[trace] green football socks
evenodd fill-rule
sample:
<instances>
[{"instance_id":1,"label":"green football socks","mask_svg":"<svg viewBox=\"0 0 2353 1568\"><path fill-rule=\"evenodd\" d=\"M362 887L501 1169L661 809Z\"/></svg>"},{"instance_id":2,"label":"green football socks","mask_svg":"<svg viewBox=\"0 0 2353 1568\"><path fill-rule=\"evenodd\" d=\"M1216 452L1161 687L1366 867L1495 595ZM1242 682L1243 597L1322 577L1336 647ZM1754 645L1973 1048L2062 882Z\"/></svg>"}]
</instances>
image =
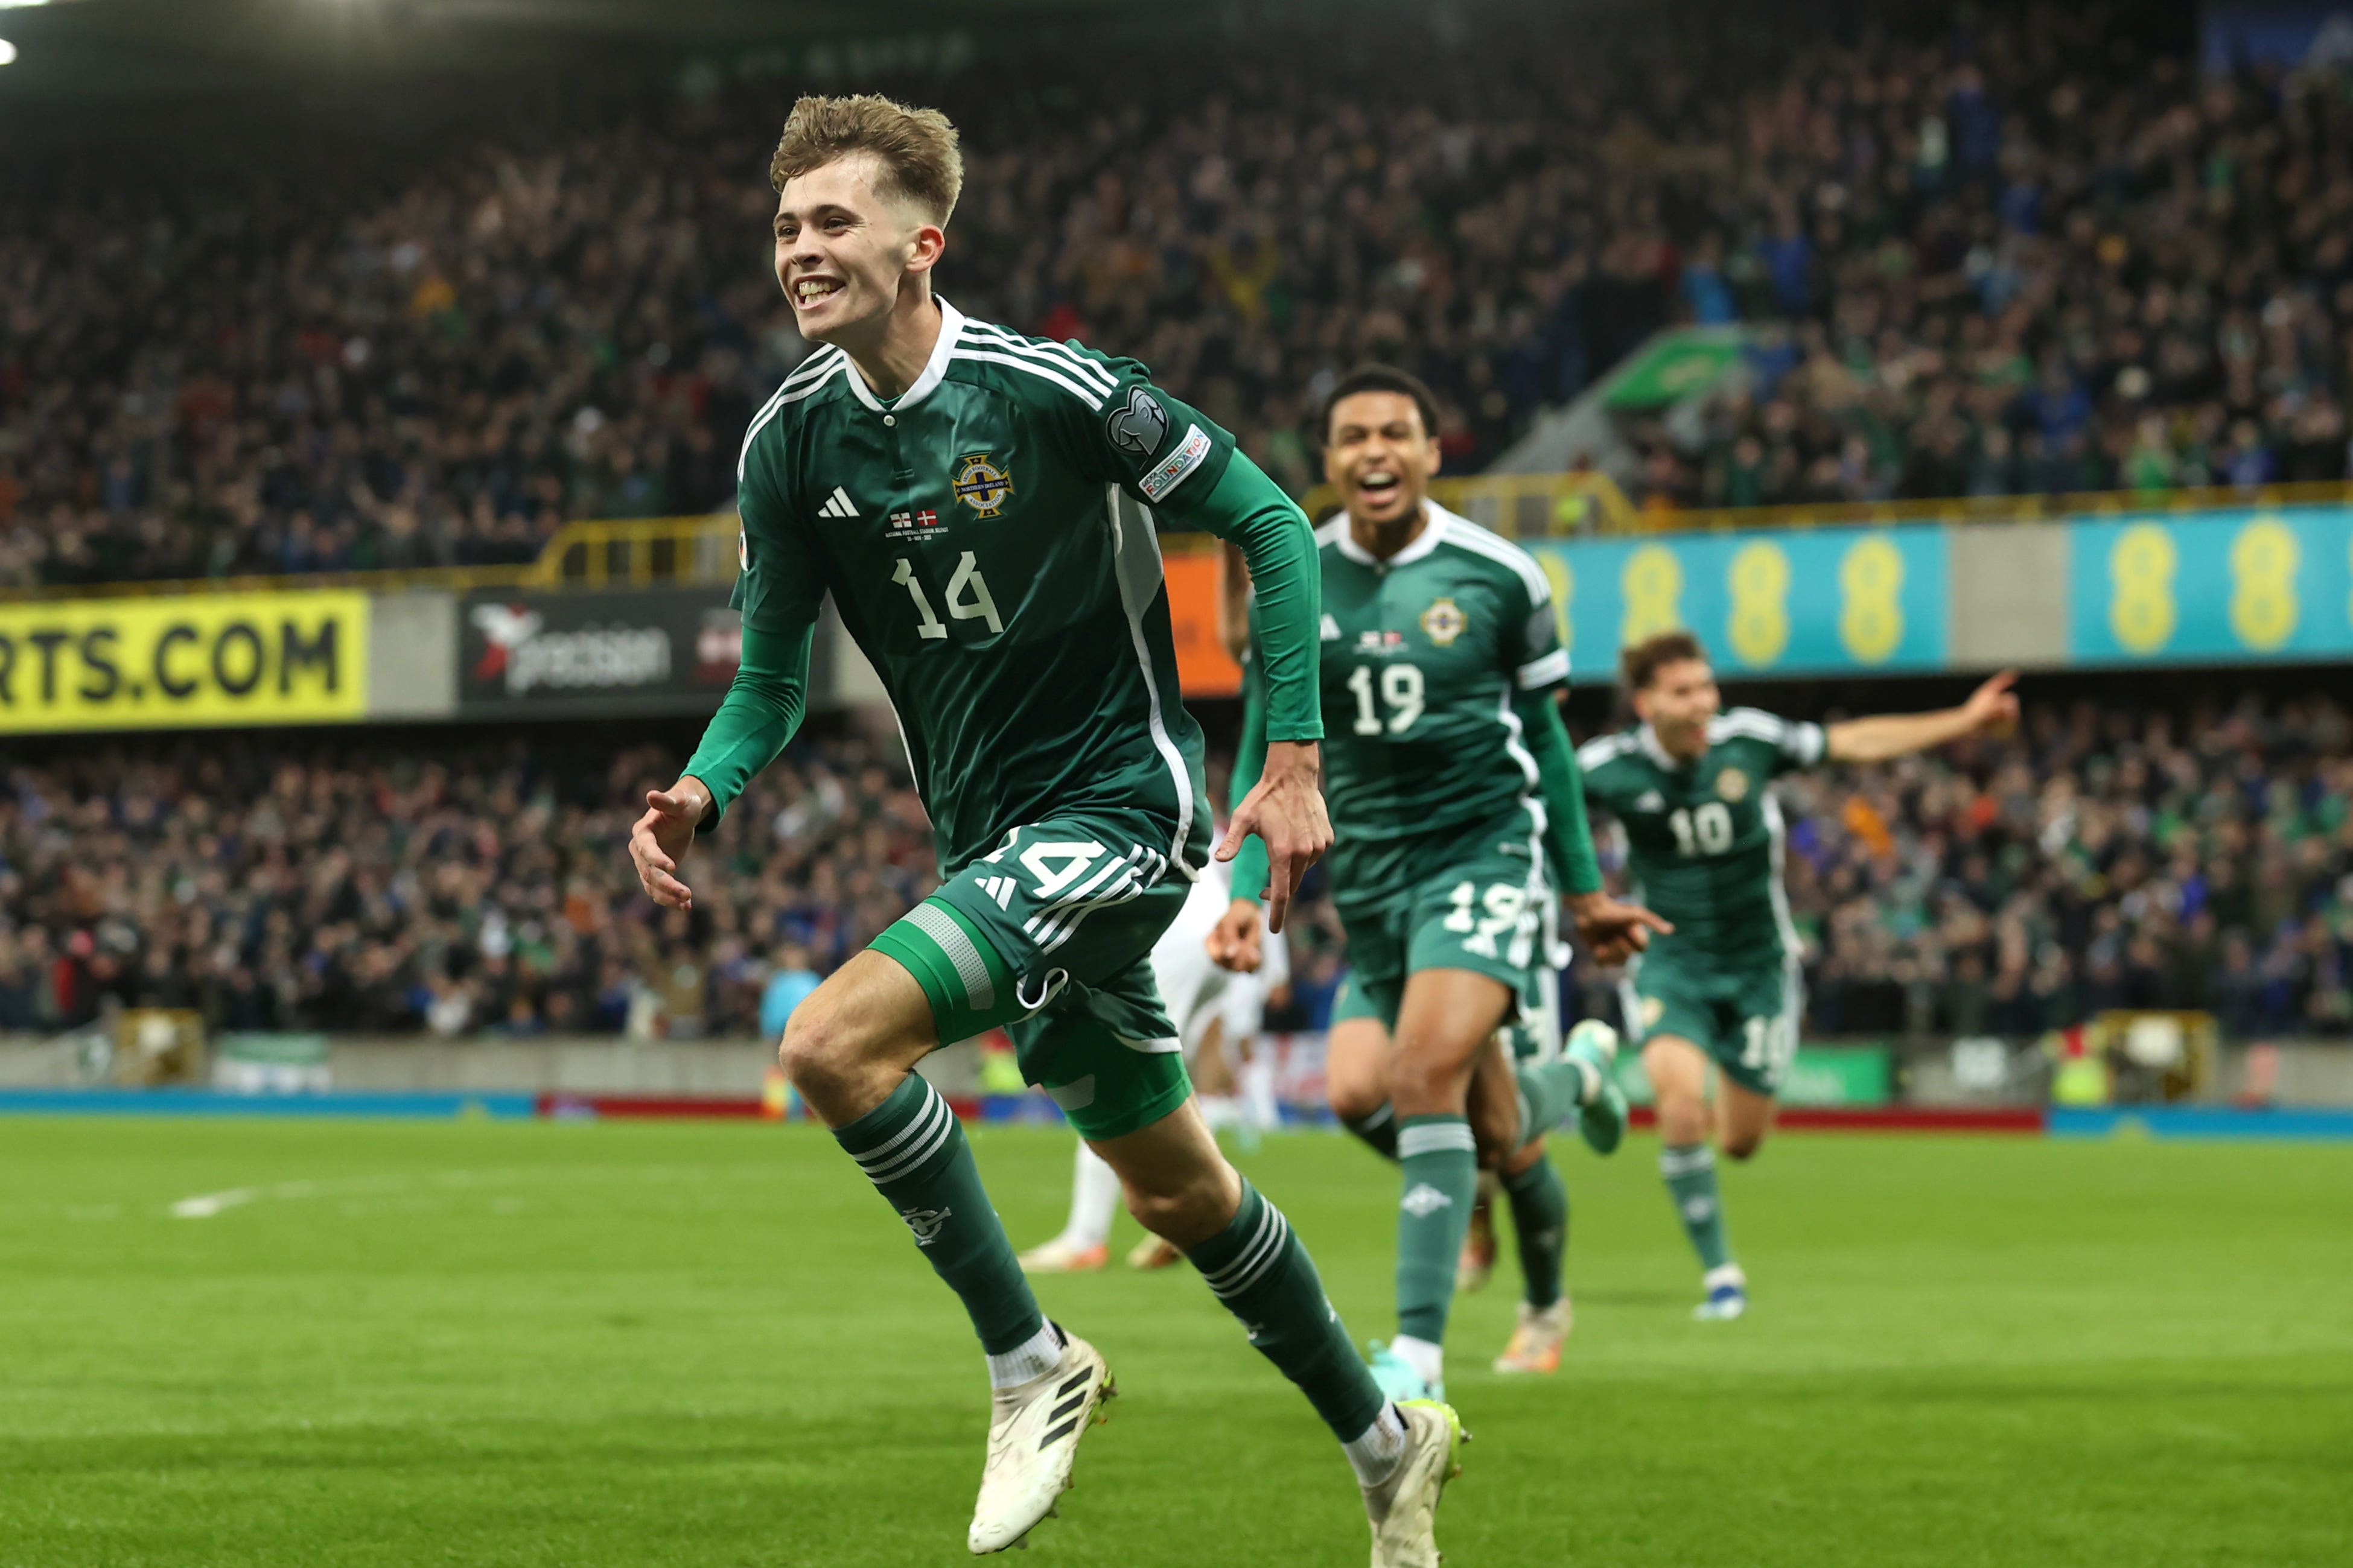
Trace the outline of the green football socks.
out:
<instances>
[{"instance_id":1,"label":"green football socks","mask_svg":"<svg viewBox=\"0 0 2353 1568\"><path fill-rule=\"evenodd\" d=\"M1405 1116L1398 1136L1402 1191L1399 1212L1397 1283L1398 1335L1436 1346L1443 1343L1459 1256L1468 1230L1479 1178L1472 1133L1467 1120L1460 1114Z\"/></svg>"},{"instance_id":2,"label":"green football socks","mask_svg":"<svg viewBox=\"0 0 2353 1568\"><path fill-rule=\"evenodd\" d=\"M911 1072L880 1107L833 1132L907 1226L933 1268L962 1300L985 1351L994 1358L1008 1356L1046 1334L1044 1318L980 1181L972 1153L954 1112L924 1079Z\"/></svg>"},{"instance_id":3,"label":"green football socks","mask_svg":"<svg viewBox=\"0 0 2353 1568\"><path fill-rule=\"evenodd\" d=\"M1575 1058L1564 1056L1550 1061L1519 1064L1515 1076L1522 1109L1520 1137L1522 1147L1575 1119L1593 1082L1591 1065Z\"/></svg>"},{"instance_id":4,"label":"green football socks","mask_svg":"<svg viewBox=\"0 0 2353 1568\"><path fill-rule=\"evenodd\" d=\"M1549 1157L1538 1160L1523 1172L1502 1178L1513 1218L1527 1305L1540 1310L1560 1300L1569 1219L1569 1197L1564 1182Z\"/></svg>"},{"instance_id":5,"label":"green football socks","mask_svg":"<svg viewBox=\"0 0 2353 1568\"><path fill-rule=\"evenodd\" d=\"M1314 1265L1282 1214L1245 1180L1236 1216L1222 1232L1189 1250L1188 1258L1213 1292L1244 1325L1251 1343L1301 1390L1344 1444L1360 1441L1382 1415L1386 1401L1353 1347L1345 1329L1326 1297Z\"/></svg>"},{"instance_id":6,"label":"green football socks","mask_svg":"<svg viewBox=\"0 0 2353 1568\"><path fill-rule=\"evenodd\" d=\"M1664 1146L1660 1155L1660 1170L1688 1237L1704 1267L1712 1269L1730 1262L1731 1258L1722 1216L1714 1149L1706 1143Z\"/></svg>"}]
</instances>

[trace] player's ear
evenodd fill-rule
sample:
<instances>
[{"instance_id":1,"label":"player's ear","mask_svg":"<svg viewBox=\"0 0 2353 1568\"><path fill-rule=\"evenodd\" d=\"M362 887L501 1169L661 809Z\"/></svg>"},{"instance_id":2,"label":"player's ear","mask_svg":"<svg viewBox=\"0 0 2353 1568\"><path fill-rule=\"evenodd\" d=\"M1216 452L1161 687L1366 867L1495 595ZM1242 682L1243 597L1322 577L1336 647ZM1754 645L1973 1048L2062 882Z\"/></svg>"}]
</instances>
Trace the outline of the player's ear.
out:
<instances>
[{"instance_id":1,"label":"player's ear","mask_svg":"<svg viewBox=\"0 0 2353 1568\"><path fill-rule=\"evenodd\" d=\"M936 263L944 248L944 230L940 225L926 222L918 224L910 236L905 270L917 273L927 273Z\"/></svg>"},{"instance_id":2,"label":"player's ear","mask_svg":"<svg viewBox=\"0 0 2353 1568\"><path fill-rule=\"evenodd\" d=\"M1434 435L1425 438L1426 477L1439 474L1441 466L1442 455L1440 445Z\"/></svg>"}]
</instances>

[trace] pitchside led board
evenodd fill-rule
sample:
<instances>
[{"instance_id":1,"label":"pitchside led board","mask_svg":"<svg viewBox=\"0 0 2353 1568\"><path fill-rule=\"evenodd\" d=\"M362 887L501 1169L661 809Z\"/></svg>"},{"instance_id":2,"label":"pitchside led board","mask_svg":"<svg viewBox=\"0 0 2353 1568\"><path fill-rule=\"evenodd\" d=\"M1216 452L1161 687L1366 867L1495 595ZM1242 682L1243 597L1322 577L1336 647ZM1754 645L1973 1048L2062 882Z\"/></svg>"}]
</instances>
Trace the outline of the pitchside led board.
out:
<instances>
[{"instance_id":1,"label":"pitchside led board","mask_svg":"<svg viewBox=\"0 0 2353 1568\"><path fill-rule=\"evenodd\" d=\"M2305 660L2353 655L2353 510L2337 505L2079 521L2072 528L2070 650L2073 662L2086 665L2235 663L2267 659Z\"/></svg>"},{"instance_id":2,"label":"pitchside led board","mask_svg":"<svg viewBox=\"0 0 2353 1568\"><path fill-rule=\"evenodd\" d=\"M1947 532L1934 524L1887 528L1651 535L1633 539L1528 542L1552 581L1572 662L1572 679L1581 683L1614 681L1620 648L1663 631L1688 627L1705 642L1719 668L1728 674L1811 676L1828 674L1934 671L1948 663Z\"/></svg>"}]
</instances>

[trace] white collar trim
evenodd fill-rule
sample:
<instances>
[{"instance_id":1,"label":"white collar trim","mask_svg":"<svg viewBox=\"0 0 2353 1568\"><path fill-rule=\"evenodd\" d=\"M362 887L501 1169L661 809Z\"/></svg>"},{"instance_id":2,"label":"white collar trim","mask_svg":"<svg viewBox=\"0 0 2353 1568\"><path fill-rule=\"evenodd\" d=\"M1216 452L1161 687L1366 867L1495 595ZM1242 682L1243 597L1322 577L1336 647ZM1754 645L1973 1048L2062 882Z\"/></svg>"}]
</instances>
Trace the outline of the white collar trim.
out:
<instances>
[{"instance_id":1,"label":"white collar trim","mask_svg":"<svg viewBox=\"0 0 2353 1568\"><path fill-rule=\"evenodd\" d=\"M905 392L887 404L879 399L853 362L849 364L848 379L855 395L870 411L896 414L919 403L944 380L965 317L945 300L934 297L942 316L940 332L923 372Z\"/></svg>"},{"instance_id":2,"label":"white collar trim","mask_svg":"<svg viewBox=\"0 0 2353 1568\"><path fill-rule=\"evenodd\" d=\"M1336 543L1342 556L1359 564L1382 569L1400 567L1425 557L1437 549L1448 526L1461 521L1436 502L1426 498L1423 506L1425 523L1420 532L1400 551L1386 558L1377 556L1356 542L1348 515L1343 510Z\"/></svg>"}]
</instances>

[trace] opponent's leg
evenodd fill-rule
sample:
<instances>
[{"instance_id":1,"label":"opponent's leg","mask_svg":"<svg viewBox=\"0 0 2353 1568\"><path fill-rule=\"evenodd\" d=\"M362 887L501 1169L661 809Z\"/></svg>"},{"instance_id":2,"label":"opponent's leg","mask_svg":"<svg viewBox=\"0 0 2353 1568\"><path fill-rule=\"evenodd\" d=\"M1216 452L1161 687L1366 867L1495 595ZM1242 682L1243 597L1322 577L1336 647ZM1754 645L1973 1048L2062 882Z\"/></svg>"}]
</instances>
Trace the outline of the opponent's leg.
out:
<instances>
[{"instance_id":1,"label":"opponent's leg","mask_svg":"<svg viewBox=\"0 0 2353 1568\"><path fill-rule=\"evenodd\" d=\"M1402 1179L1398 1271L1398 1333L1375 1367L1393 1393L1411 1389L1413 1378L1433 1392L1442 1387L1444 1331L1451 1300L1457 1260L1467 1230L1478 1181L1475 1144L1467 1112L1473 1066L1514 1005L1514 991L1492 976L1468 969L1430 968L1410 974L1398 1013L1391 1072Z\"/></svg>"},{"instance_id":2,"label":"opponent's leg","mask_svg":"<svg viewBox=\"0 0 2353 1568\"><path fill-rule=\"evenodd\" d=\"M1703 1265L1707 1299L1699 1310L1702 1317L1735 1317L1745 1308L1745 1280L1730 1253L1723 1218L1705 1094L1707 1066L1704 1052L1688 1038L1658 1034L1644 1044L1643 1065L1654 1090L1662 1144L1659 1167L1685 1232Z\"/></svg>"},{"instance_id":3,"label":"opponent's leg","mask_svg":"<svg viewBox=\"0 0 2353 1568\"><path fill-rule=\"evenodd\" d=\"M1060 1360L1060 1344L1042 1316L982 1184L960 1125L942 1098L911 1068L936 1044L933 1007L919 982L896 960L871 949L854 956L795 1009L780 1045L779 1058L789 1079L907 1226L926 1259L962 1300L987 1354L993 1385L1004 1387L1036 1376Z\"/></svg>"},{"instance_id":4,"label":"opponent's leg","mask_svg":"<svg viewBox=\"0 0 2353 1568\"><path fill-rule=\"evenodd\" d=\"M1430 1403L1403 1409L1386 1397L1355 1353L1346 1331L1328 1301L1312 1260L1281 1213L1227 1163L1197 1109L1189 1101L1147 1127L1098 1142L1097 1149L1122 1175L1131 1211L1139 1221L1185 1251L1210 1288L1245 1326L1251 1343L1300 1388L1341 1442L1366 1497L1376 1539L1376 1562L1436 1562L1428 1525L1439 1494L1456 1468L1452 1452L1461 1429L1451 1410Z\"/></svg>"},{"instance_id":5,"label":"opponent's leg","mask_svg":"<svg viewBox=\"0 0 2353 1568\"><path fill-rule=\"evenodd\" d=\"M1018 1260L1025 1272L1035 1274L1101 1270L1108 1260L1108 1237L1113 1217L1120 1199L1121 1188L1116 1173L1082 1140L1077 1142L1071 1210L1064 1228L1058 1236L1022 1253Z\"/></svg>"}]
</instances>

